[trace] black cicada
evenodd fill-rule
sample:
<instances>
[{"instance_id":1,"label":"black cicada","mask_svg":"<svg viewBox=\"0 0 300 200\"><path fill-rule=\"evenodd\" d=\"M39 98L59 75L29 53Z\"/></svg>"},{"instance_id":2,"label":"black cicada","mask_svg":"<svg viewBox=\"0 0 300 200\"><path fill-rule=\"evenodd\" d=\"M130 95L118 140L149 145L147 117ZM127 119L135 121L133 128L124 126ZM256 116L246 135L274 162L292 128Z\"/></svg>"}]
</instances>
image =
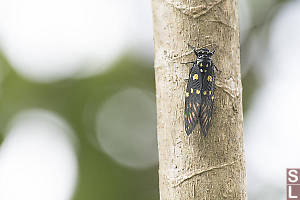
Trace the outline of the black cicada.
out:
<instances>
[{"instance_id":1,"label":"black cicada","mask_svg":"<svg viewBox=\"0 0 300 200\"><path fill-rule=\"evenodd\" d=\"M190 135L194 129L199 119L200 123L201 131L205 137L211 124L212 115L214 100L215 75L214 70L216 67L213 63L211 57L215 52L215 50L211 51L206 48L202 48L198 50L192 47L194 52L196 56L196 61L185 63L184 64L192 63L193 65L189 72L189 76L187 85L186 89L185 100L185 117L184 115L185 123L185 130L187 135Z\"/></svg>"}]
</instances>

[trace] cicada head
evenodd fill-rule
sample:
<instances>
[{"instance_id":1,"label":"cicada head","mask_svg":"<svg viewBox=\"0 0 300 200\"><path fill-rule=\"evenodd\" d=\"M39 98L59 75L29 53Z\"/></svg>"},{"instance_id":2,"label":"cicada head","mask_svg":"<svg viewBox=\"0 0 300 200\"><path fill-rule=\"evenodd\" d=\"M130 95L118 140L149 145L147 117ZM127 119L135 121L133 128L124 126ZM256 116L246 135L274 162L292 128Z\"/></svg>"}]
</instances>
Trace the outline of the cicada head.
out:
<instances>
[{"instance_id":1,"label":"cicada head","mask_svg":"<svg viewBox=\"0 0 300 200\"><path fill-rule=\"evenodd\" d=\"M197 58L202 59L209 59L215 52L215 50L211 51L207 48L202 48L200 49L195 51L195 53L197 57Z\"/></svg>"}]
</instances>

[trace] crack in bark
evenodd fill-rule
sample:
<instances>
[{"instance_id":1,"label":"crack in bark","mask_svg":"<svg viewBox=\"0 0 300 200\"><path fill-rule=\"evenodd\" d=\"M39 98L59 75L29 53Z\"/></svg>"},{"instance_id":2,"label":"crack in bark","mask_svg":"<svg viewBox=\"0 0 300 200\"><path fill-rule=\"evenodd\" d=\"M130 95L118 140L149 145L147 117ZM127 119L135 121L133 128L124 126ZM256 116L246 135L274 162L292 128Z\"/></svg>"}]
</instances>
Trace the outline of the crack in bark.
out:
<instances>
[{"instance_id":1,"label":"crack in bark","mask_svg":"<svg viewBox=\"0 0 300 200\"><path fill-rule=\"evenodd\" d=\"M225 163L218 166L209 167L209 168L203 170L199 169L195 170L180 177L175 178L175 180L173 182L172 186L173 188L178 186L188 180L194 177L195 176L202 174L206 172L211 171L215 169L220 169L225 167L228 166L232 165L236 163L236 161L234 161L230 163Z\"/></svg>"},{"instance_id":2,"label":"crack in bark","mask_svg":"<svg viewBox=\"0 0 300 200\"><path fill-rule=\"evenodd\" d=\"M204 15L209 12L212 8L224 1L225 0L216 0L210 3L203 4L196 6L191 7L186 5L181 2L175 2L171 0L166 0L166 2L175 8L179 10L184 14L190 16L194 18L198 18L203 15Z\"/></svg>"},{"instance_id":3,"label":"crack in bark","mask_svg":"<svg viewBox=\"0 0 300 200\"><path fill-rule=\"evenodd\" d=\"M238 85L238 83L231 78L228 79L223 82L219 81L216 80L215 85L219 88L221 89L232 97L234 98L240 96L241 94L240 88L241 89Z\"/></svg>"},{"instance_id":4,"label":"crack in bark","mask_svg":"<svg viewBox=\"0 0 300 200\"><path fill-rule=\"evenodd\" d=\"M235 30L237 29L233 26L232 26L225 22L220 20L203 20L203 22L209 22L221 24L225 26L234 30Z\"/></svg>"}]
</instances>

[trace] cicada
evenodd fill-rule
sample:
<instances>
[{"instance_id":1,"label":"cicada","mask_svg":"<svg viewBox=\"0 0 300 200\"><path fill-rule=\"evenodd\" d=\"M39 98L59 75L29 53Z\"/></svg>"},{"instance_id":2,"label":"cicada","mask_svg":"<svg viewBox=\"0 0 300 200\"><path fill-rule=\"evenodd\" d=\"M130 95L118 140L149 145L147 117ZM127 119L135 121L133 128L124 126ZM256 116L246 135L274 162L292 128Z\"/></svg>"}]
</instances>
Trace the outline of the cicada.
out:
<instances>
[{"instance_id":1,"label":"cicada","mask_svg":"<svg viewBox=\"0 0 300 200\"><path fill-rule=\"evenodd\" d=\"M185 93L185 112L184 116L185 124L185 130L187 135L191 134L197 124L198 120L200 121L201 132L205 136L207 135L209 128L211 124L213 108L214 103L215 77L215 69L218 70L214 64L212 58L211 58L215 52L215 50L211 51L209 49L205 48L196 49L192 47L193 51L196 56L196 60L188 63L182 63L185 64L191 63L192 67L189 72L189 76L187 85Z\"/></svg>"}]
</instances>

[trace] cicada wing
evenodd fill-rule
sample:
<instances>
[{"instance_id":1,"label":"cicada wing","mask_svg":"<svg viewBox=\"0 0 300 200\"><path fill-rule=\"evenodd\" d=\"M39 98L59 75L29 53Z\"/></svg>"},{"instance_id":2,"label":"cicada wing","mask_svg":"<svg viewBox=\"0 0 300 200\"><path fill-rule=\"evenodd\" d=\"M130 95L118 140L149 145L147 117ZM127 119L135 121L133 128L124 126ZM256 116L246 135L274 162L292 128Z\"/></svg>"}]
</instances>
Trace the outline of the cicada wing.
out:
<instances>
[{"instance_id":1,"label":"cicada wing","mask_svg":"<svg viewBox=\"0 0 300 200\"><path fill-rule=\"evenodd\" d=\"M185 107L185 130L187 135L190 135L194 129L197 124L198 120L199 120L200 104L200 102L196 100L198 99L188 98L190 99L186 100Z\"/></svg>"},{"instance_id":2,"label":"cicada wing","mask_svg":"<svg viewBox=\"0 0 300 200\"><path fill-rule=\"evenodd\" d=\"M204 136L206 136L209 129L211 123L213 106L209 103L211 102L207 102L207 100L205 100L201 102L200 117L200 122L201 130Z\"/></svg>"},{"instance_id":3,"label":"cicada wing","mask_svg":"<svg viewBox=\"0 0 300 200\"><path fill-rule=\"evenodd\" d=\"M199 70L199 67L195 64L194 64L190 71L189 76L189 77L186 89L185 104L185 112L184 116L185 126L185 130L187 135L190 135L194 129L199 119L200 108L201 100L201 95L202 79L202 75Z\"/></svg>"},{"instance_id":4,"label":"cicada wing","mask_svg":"<svg viewBox=\"0 0 300 200\"><path fill-rule=\"evenodd\" d=\"M203 76L202 87L201 94L201 98L200 115L199 115L201 130L204 136L206 136L208 131L211 124L213 108L214 100L214 92L215 76L213 68L210 69L212 70L207 71Z\"/></svg>"}]
</instances>

